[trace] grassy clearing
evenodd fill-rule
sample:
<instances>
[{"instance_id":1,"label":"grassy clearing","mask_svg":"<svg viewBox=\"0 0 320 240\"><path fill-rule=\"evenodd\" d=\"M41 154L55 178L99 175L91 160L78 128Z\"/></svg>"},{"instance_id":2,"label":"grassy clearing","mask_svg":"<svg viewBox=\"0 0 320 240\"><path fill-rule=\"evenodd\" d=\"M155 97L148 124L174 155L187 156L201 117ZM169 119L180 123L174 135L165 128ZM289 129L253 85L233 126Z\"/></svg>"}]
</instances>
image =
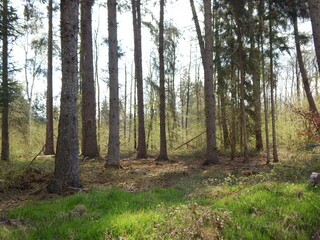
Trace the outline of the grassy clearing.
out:
<instances>
[{"instance_id":1,"label":"grassy clearing","mask_svg":"<svg viewBox=\"0 0 320 240\"><path fill-rule=\"evenodd\" d=\"M316 157L308 161L290 161L275 165L271 171L265 172L247 171L234 170L220 171L215 168L207 168L202 171L178 173L179 178L173 186L164 188L150 187L146 189L131 192L118 188L99 190L92 190L86 193L79 193L68 197L47 201L40 201L2 213L0 228L0 239L172 239L299 239L310 239L312 235L320 230L320 189L308 186L307 181L310 171L320 171L320 162ZM129 172L136 170L130 167ZM137 173L132 176L141 177ZM145 177L147 173L140 174ZM151 165L147 161L146 166Z\"/></svg>"}]
</instances>

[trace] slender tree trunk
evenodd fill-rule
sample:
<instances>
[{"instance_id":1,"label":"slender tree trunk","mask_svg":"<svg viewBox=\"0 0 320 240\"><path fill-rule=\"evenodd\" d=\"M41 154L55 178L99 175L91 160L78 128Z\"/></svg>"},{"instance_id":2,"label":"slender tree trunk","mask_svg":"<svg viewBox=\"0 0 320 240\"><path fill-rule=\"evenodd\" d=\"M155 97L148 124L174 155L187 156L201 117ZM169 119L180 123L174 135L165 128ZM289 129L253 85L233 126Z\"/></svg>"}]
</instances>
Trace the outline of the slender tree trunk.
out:
<instances>
[{"instance_id":1,"label":"slender tree trunk","mask_svg":"<svg viewBox=\"0 0 320 240\"><path fill-rule=\"evenodd\" d=\"M61 95L60 114L58 130L57 150L56 154L55 163L54 178L48 186L47 188L49 192L58 193L69 187L82 187L78 173L78 139L77 102L78 69L77 59L78 19L79 1L61 0L61 45L62 67L62 86Z\"/></svg>"},{"instance_id":2,"label":"slender tree trunk","mask_svg":"<svg viewBox=\"0 0 320 240\"><path fill-rule=\"evenodd\" d=\"M263 92L264 110L265 130L265 139L266 145L265 143L266 157L266 164L270 164L270 152L269 135L268 106L268 101L266 88L265 67L264 47L264 43L263 30L265 24L264 19L264 6L265 0L260 0L259 13L259 18L260 22L259 33L260 36L259 43L261 47L261 68L262 76L261 74L263 85Z\"/></svg>"},{"instance_id":3,"label":"slender tree trunk","mask_svg":"<svg viewBox=\"0 0 320 240\"><path fill-rule=\"evenodd\" d=\"M2 21L2 81L2 85L3 97L1 106L2 110L2 137L1 160L9 161L9 93L8 70L8 0L3 0Z\"/></svg>"},{"instance_id":4,"label":"slender tree trunk","mask_svg":"<svg viewBox=\"0 0 320 240\"><path fill-rule=\"evenodd\" d=\"M318 71L320 71L320 0L308 0L309 6L310 15L311 19L313 36L315 48L317 59L318 67Z\"/></svg>"},{"instance_id":5,"label":"slender tree trunk","mask_svg":"<svg viewBox=\"0 0 320 240\"><path fill-rule=\"evenodd\" d=\"M164 61L164 3L165 5L164 0L160 0L160 11L159 32L159 63L160 73L159 71L160 79L160 132L160 153L157 159L158 160L168 160L167 151L166 129L166 123L165 94L165 82Z\"/></svg>"},{"instance_id":6,"label":"slender tree trunk","mask_svg":"<svg viewBox=\"0 0 320 240\"><path fill-rule=\"evenodd\" d=\"M44 153L46 155L53 155L54 153L54 141L53 114L53 95L52 80L53 76L52 72L53 66L52 68L53 62L53 38L52 33L53 29L52 16L53 9L52 11L52 0L49 0L48 5L48 59L47 80L47 94L46 115L46 141Z\"/></svg>"},{"instance_id":7,"label":"slender tree trunk","mask_svg":"<svg viewBox=\"0 0 320 240\"><path fill-rule=\"evenodd\" d=\"M297 59L299 64L300 71L304 88L307 98L309 105L310 110L314 113L318 113L318 111L311 92L310 87L309 81L305 67L303 60L300 43L299 36L298 25L297 20L297 16L295 13L293 17L294 32L295 42L297 55Z\"/></svg>"},{"instance_id":8,"label":"slender tree trunk","mask_svg":"<svg viewBox=\"0 0 320 240\"><path fill-rule=\"evenodd\" d=\"M80 68L82 83L82 140L82 156L92 158L99 156L98 146L97 142L96 123L96 105L95 88L94 79L92 35L92 28L91 24L92 20L92 5L94 4L94 0L81 0L81 37Z\"/></svg>"},{"instance_id":9,"label":"slender tree trunk","mask_svg":"<svg viewBox=\"0 0 320 240\"><path fill-rule=\"evenodd\" d=\"M124 115L123 119L124 127L123 125L124 130L123 128L124 134L124 139L126 143L127 137L127 88L128 78L127 80L128 75L127 71L127 67L125 64L125 86L124 103Z\"/></svg>"},{"instance_id":10,"label":"slender tree trunk","mask_svg":"<svg viewBox=\"0 0 320 240\"><path fill-rule=\"evenodd\" d=\"M240 73L240 103L241 115L241 119L243 142L243 160L244 162L248 162L248 146L247 127L247 123L245 107L244 100L245 102L245 59L243 49L242 28L242 22L240 19L240 15L239 11L241 11L239 8L241 4L239 6L238 3L232 2L233 5L235 13L235 19L237 24L236 28L236 32L238 45L239 67Z\"/></svg>"},{"instance_id":11,"label":"slender tree trunk","mask_svg":"<svg viewBox=\"0 0 320 240\"><path fill-rule=\"evenodd\" d=\"M269 0L269 44L270 64L270 73L271 97L271 110L272 130L273 150L273 161L275 162L279 162L277 148L276 130L275 117L275 96L274 98L275 85L273 69L273 34L272 24L273 26L272 19L272 0Z\"/></svg>"},{"instance_id":12,"label":"slender tree trunk","mask_svg":"<svg viewBox=\"0 0 320 240\"><path fill-rule=\"evenodd\" d=\"M217 164L219 163L217 147L216 146L216 136L215 113L215 100L213 84L213 42L212 23L211 0L204 0L204 13L205 31L205 35L204 60L203 58L204 66L205 92L205 104L206 126L207 152L204 164L206 165L211 164Z\"/></svg>"},{"instance_id":13,"label":"slender tree trunk","mask_svg":"<svg viewBox=\"0 0 320 240\"><path fill-rule=\"evenodd\" d=\"M143 83L142 64L142 60L141 37L141 15L140 4L141 6L140 0L132 0L133 27L134 31L134 47L135 69L135 76L137 83L138 107L138 145L137 158L147 158L147 153L145 137L144 109L143 90Z\"/></svg>"},{"instance_id":14,"label":"slender tree trunk","mask_svg":"<svg viewBox=\"0 0 320 240\"><path fill-rule=\"evenodd\" d=\"M110 90L110 109L109 132L109 138L107 158L105 166L111 165L112 166L116 166L120 165L120 151L119 128L119 95L118 72L118 51L117 28L117 0L108 0L108 22L109 44L109 68Z\"/></svg>"}]
</instances>

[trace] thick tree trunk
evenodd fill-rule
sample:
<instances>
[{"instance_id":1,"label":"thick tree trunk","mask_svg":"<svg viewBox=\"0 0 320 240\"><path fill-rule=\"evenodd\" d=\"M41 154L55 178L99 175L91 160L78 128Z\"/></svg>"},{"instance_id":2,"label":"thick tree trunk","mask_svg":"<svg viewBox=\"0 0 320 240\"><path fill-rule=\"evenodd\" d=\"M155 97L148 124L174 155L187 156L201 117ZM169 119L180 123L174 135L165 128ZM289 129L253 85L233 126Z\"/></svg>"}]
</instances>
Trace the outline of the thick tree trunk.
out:
<instances>
[{"instance_id":1,"label":"thick tree trunk","mask_svg":"<svg viewBox=\"0 0 320 240\"><path fill-rule=\"evenodd\" d=\"M137 158L147 158L147 153L145 137L144 109L143 90L143 83L142 64L142 60L141 37L141 19L140 0L132 0L133 27L134 33L134 47L135 69L135 76L137 83L138 107L138 145Z\"/></svg>"},{"instance_id":2,"label":"thick tree trunk","mask_svg":"<svg viewBox=\"0 0 320 240\"><path fill-rule=\"evenodd\" d=\"M310 15L311 19L313 36L315 48L317 59L318 67L318 71L320 71L320 0L308 0L309 6Z\"/></svg>"},{"instance_id":3,"label":"thick tree trunk","mask_svg":"<svg viewBox=\"0 0 320 240\"><path fill-rule=\"evenodd\" d=\"M160 89L159 88L160 94L160 153L157 159L158 160L168 160L167 151L166 129L166 119L165 98L165 82L164 61L164 3L165 5L164 0L160 0L160 11L159 32L159 58Z\"/></svg>"},{"instance_id":4,"label":"thick tree trunk","mask_svg":"<svg viewBox=\"0 0 320 240\"><path fill-rule=\"evenodd\" d=\"M297 54L297 58L299 65L301 75L304 88L307 98L309 105L310 110L314 113L318 113L318 111L312 95L311 93L309 81L306 70L304 64L301 49L299 37L298 25L297 20L297 16L296 13L293 17L294 33L296 49Z\"/></svg>"},{"instance_id":5,"label":"thick tree trunk","mask_svg":"<svg viewBox=\"0 0 320 240\"><path fill-rule=\"evenodd\" d=\"M91 24L92 20L92 5L94 4L94 0L81 0L81 37L80 68L82 83L82 140L82 156L92 158L99 156L98 146L97 142L96 121L96 104L95 91L93 63L92 28Z\"/></svg>"},{"instance_id":6,"label":"thick tree trunk","mask_svg":"<svg viewBox=\"0 0 320 240\"><path fill-rule=\"evenodd\" d=\"M77 91L78 79L77 56L78 24L78 17L79 1L77 0L72 1L66 0L61 0L61 45L62 67L62 86L61 95L60 114L58 130L57 150L56 154L55 163L54 178L47 188L49 192L57 193L61 193L62 190L69 187L74 187L78 188L82 186L79 179L78 170L78 134L77 129L78 125L77 116Z\"/></svg>"},{"instance_id":7,"label":"thick tree trunk","mask_svg":"<svg viewBox=\"0 0 320 240\"><path fill-rule=\"evenodd\" d=\"M109 138L107 158L106 163L106 168L108 165L115 166L120 165L120 151L119 128L119 93L118 86L119 88L118 79L118 51L117 28L117 0L108 0L108 22L109 44L109 68L110 90L110 109L109 132Z\"/></svg>"},{"instance_id":8,"label":"thick tree trunk","mask_svg":"<svg viewBox=\"0 0 320 240\"><path fill-rule=\"evenodd\" d=\"M9 98L8 65L8 0L3 0L2 21L2 90L3 92L1 108L2 108L2 137L1 160L9 161Z\"/></svg>"},{"instance_id":9,"label":"thick tree trunk","mask_svg":"<svg viewBox=\"0 0 320 240\"><path fill-rule=\"evenodd\" d=\"M46 141L44 153L46 155L53 155L54 153L54 140L53 115L53 92L52 83L53 75L52 71L53 67L53 37L52 33L53 29L52 16L53 9L52 8L52 0L49 0L48 5L48 56L47 83L47 93L46 114Z\"/></svg>"},{"instance_id":10,"label":"thick tree trunk","mask_svg":"<svg viewBox=\"0 0 320 240\"><path fill-rule=\"evenodd\" d=\"M219 163L217 147L216 146L216 136L215 113L215 101L213 83L213 42L212 23L211 0L204 0L204 11L205 33L205 37L204 58L203 62L205 63L204 65L205 95L205 104L206 126L207 152L204 164L206 165L209 164L217 164Z\"/></svg>"}]
</instances>

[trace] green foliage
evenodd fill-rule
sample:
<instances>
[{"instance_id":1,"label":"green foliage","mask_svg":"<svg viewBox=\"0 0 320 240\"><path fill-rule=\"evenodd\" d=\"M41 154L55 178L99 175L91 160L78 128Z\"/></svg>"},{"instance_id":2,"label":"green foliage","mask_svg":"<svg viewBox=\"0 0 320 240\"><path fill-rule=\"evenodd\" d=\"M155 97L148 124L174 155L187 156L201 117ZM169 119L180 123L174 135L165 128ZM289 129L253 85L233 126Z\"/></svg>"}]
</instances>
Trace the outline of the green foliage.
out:
<instances>
[{"instance_id":1,"label":"green foliage","mask_svg":"<svg viewBox=\"0 0 320 240\"><path fill-rule=\"evenodd\" d=\"M0 224L0 239L7 239L173 239L298 239L309 239L320 226L318 213L320 209L319 188L310 187L307 183L308 174L312 170L320 169L320 162L318 158L314 158L309 161L288 161L282 164L275 165L270 173L257 173L246 177L239 171L234 171L228 174L221 172L196 177L192 175L185 178L175 187L163 189L157 188L133 193L118 189L100 190L94 190L87 193L82 193L56 200L39 202L8 211L2 218L4 224Z\"/></svg>"}]
</instances>

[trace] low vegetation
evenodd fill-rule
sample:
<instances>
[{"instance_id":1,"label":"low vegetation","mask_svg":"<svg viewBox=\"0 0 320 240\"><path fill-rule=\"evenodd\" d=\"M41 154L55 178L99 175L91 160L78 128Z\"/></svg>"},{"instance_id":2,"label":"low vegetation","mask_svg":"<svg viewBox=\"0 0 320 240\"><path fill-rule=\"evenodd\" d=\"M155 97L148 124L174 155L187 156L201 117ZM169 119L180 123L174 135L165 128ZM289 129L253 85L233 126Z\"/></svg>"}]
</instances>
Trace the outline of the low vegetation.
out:
<instances>
[{"instance_id":1,"label":"low vegetation","mask_svg":"<svg viewBox=\"0 0 320 240\"><path fill-rule=\"evenodd\" d=\"M203 167L200 160L178 157L169 162L156 163L153 158L144 160L124 159L121 169L103 169L103 162L99 160L83 160L80 167L81 177L87 189L68 196L48 195L45 190L45 184L50 179L54 160L49 158L39 158L27 169L29 163L15 162L5 167L24 169L15 174L7 175L1 172L2 185L0 195L4 196L1 206L0 239L203 239L318 239L320 227L320 199L319 188L309 186L308 179L310 172L320 170L320 161L316 154L300 154L287 161L269 166L260 161L261 156L252 159L250 163L244 164L239 160L230 161L224 158L219 166Z\"/></svg>"}]
</instances>

